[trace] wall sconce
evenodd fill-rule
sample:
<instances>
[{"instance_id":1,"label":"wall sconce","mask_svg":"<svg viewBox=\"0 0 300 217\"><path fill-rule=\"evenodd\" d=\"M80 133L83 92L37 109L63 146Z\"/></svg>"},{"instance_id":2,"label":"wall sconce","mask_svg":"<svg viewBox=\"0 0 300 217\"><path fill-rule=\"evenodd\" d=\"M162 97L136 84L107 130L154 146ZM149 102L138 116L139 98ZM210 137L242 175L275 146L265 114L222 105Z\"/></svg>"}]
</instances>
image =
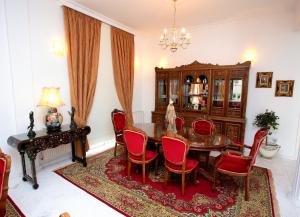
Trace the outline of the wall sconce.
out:
<instances>
[{"instance_id":1,"label":"wall sconce","mask_svg":"<svg viewBox=\"0 0 300 217\"><path fill-rule=\"evenodd\" d=\"M134 63L135 68L138 68L140 65L140 60L138 56L135 56Z\"/></svg>"},{"instance_id":2,"label":"wall sconce","mask_svg":"<svg viewBox=\"0 0 300 217\"><path fill-rule=\"evenodd\" d=\"M65 45L64 41L60 40L53 40L52 43L51 49L54 55L59 56L64 56L65 54Z\"/></svg>"},{"instance_id":3,"label":"wall sconce","mask_svg":"<svg viewBox=\"0 0 300 217\"><path fill-rule=\"evenodd\" d=\"M246 61L251 61L252 63L255 62L256 56L256 51L254 50L246 50L244 56Z\"/></svg>"},{"instance_id":4,"label":"wall sconce","mask_svg":"<svg viewBox=\"0 0 300 217\"><path fill-rule=\"evenodd\" d=\"M168 62L166 57L161 57L159 64L159 67L162 68L166 68L168 66Z\"/></svg>"}]
</instances>

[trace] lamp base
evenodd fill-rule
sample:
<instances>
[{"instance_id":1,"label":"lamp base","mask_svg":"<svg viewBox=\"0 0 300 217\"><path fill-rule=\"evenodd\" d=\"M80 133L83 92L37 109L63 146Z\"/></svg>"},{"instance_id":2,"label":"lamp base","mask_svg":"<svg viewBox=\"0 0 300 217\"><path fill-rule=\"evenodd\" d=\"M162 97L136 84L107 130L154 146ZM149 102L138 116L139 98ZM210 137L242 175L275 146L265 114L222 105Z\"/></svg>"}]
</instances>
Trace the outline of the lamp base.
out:
<instances>
[{"instance_id":1,"label":"lamp base","mask_svg":"<svg viewBox=\"0 0 300 217\"><path fill-rule=\"evenodd\" d=\"M63 120L62 114L58 113L56 108L49 108L48 112L46 116L46 123L47 131L48 133L60 131L61 127L61 124Z\"/></svg>"},{"instance_id":2,"label":"lamp base","mask_svg":"<svg viewBox=\"0 0 300 217\"><path fill-rule=\"evenodd\" d=\"M51 133L58 132L61 130L61 126L54 127L48 126L47 127L47 133Z\"/></svg>"}]
</instances>

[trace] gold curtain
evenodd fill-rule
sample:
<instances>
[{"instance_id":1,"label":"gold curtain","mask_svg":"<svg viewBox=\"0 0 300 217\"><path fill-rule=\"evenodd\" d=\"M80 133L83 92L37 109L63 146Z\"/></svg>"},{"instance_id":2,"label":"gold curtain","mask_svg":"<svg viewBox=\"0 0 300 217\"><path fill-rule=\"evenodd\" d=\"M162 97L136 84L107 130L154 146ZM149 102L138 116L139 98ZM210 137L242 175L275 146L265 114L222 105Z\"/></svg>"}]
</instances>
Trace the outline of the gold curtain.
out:
<instances>
[{"instance_id":1,"label":"gold curtain","mask_svg":"<svg viewBox=\"0 0 300 217\"><path fill-rule=\"evenodd\" d=\"M63 7L64 11L64 21L67 46L67 52L68 68L70 85L71 103L75 110L75 122L80 126L84 126L87 124L87 120L92 107L95 92L98 70L100 46L101 22L93 18L67 7ZM76 143L76 156L82 156L80 144ZM87 142L86 151L90 148Z\"/></svg>"},{"instance_id":2,"label":"gold curtain","mask_svg":"<svg viewBox=\"0 0 300 217\"><path fill-rule=\"evenodd\" d=\"M127 115L128 124L133 124L132 107L133 92L134 78L134 35L119 29L115 27L111 27L111 38L112 54L112 58L114 74L114 78L117 94L121 105Z\"/></svg>"}]
</instances>

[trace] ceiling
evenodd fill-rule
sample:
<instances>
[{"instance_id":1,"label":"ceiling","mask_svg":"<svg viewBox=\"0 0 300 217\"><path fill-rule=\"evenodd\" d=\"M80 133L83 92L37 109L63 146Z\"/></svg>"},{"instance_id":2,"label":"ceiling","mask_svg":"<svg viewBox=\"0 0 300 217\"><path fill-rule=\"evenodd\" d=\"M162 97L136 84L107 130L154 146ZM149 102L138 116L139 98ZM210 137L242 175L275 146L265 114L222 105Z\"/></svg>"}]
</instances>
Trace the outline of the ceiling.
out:
<instances>
[{"instance_id":1,"label":"ceiling","mask_svg":"<svg viewBox=\"0 0 300 217\"><path fill-rule=\"evenodd\" d=\"M177 22L178 26L196 26L221 21L225 19L229 19L243 15L247 15L259 10L262 11L278 10L287 11L292 13L295 7L296 0L178 0L177 5ZM91 9L128 26L137 30L150 29L169 27L172 25L173 4L172 0L73 0L73 1Z\"/></svg>"}]
</instances>

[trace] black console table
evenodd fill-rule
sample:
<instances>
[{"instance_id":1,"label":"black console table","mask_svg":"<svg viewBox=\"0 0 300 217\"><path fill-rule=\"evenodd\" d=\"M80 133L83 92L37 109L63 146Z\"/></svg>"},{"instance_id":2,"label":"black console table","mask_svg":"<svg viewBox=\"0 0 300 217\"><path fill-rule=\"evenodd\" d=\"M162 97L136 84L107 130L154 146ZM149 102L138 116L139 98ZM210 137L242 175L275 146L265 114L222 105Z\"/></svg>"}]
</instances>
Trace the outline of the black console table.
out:
<instances>
[{"instance_id":1,"label":"black console table","mask_svg":"<svg viewBox=\"0 0 300 217\"><path fill-rule=\"evenodd\" d=\"M46 129L41 130L36 132L36 136L33 138L29 138L26 134L22 134L11 136L7 139L8 144L16 148L19 152L21 156L23 173L23 181L31 181L33 184L33 188L37 189L38 187L35 164L35 160L38 153L47 149L54 148L63 144L71 143L72 151L72 161L77 160L82 163L85 168L87 166L85 144L86 146L87 136L91 130L89 126L73 129L68 126L62 126L61 131L52 133L47 133ZM83 155L82 157L77 157L75 154L75 140L80 141ZM32 177L26 173L25 154L26 152L31 163Z\"/></svg>"}]
</instances>

